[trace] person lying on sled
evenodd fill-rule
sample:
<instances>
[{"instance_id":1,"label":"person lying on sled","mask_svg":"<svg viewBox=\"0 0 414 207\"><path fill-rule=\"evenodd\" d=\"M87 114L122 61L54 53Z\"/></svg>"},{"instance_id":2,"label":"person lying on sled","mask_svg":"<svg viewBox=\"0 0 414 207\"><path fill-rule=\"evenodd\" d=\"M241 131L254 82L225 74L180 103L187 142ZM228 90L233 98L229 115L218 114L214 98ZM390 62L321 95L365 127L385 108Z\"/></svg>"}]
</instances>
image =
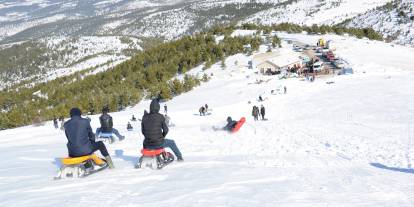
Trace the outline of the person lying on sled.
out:
<instances>
[{"instance_id":1,"label":"person lying on sled","mask_svg":"<svg viewBox=\"0 0 414 207\"><path fill-rule=\"evenodd\" d=\"M114 166L111 158L104 143L100 141L95 143L95 135L93 134L91 126L89 120L81 118L81 110L78 108L71 108L70 113L71 119L64 123L64 128L66 137L68 141L67 145L69 157L79 157L93 154L95 151L99 150L106 160L110 169L114 168Z\"/></svg>"},{"instance_id":2,"label":"person lying on sled","mask_svg":"<svg viewBox=\"0 0 414 207\"><path fill-rule=\"evenodd\" d=\"M229 117L231 116L227 117L227 122L226 126L225 126L222 128L223 130L231 132L233 130L237 123L237 121L231 119L233 118Z\"/></svg>"},{"instance_id":3,"label":"person lying on sled","mask_svg":"<svg viewBox=\"0 0 414 207\"><path fill-rule=\"evenodd\" d=\"M178 161L183 161L183 157L174 140L169 139L165 139L166 135L167 135L169 130L167 125L165 121L165 117L159 113L160 109L160 105L157 100L153 100L150 105L150 113L144 113L144 116L142 118L141 127L142 133L145 138L143 144L144 149L151 149L170 148L174 153Z\"/></svg>"}]
</instances>

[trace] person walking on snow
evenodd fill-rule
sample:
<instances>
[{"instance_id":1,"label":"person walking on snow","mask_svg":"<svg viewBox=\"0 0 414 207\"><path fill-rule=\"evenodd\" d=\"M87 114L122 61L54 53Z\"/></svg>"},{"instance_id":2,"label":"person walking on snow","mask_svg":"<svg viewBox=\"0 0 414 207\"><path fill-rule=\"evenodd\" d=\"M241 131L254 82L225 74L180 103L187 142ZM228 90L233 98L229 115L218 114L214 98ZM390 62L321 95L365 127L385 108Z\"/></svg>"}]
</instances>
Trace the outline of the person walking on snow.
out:
<instances>
[{"instance_id":1,"label":"person walking on snow","mask_svg":"<svg viewBox=\"0 0 414 207\"><path fill-rule=\"evenodd\" d=\"M252 116L253 116L255 121L258 121L259 112L259 108L257 106L253 106L252 112Z\"/></svg>"},{"instance_id":2,"label":"person walking on snow","mask_svg":"<svg viewBox=\"0 0 414 207\"><path fill-rule=\"evenodd\" d=\"M178 161L183 161L183 157L174 140L170 139L165 139L169 131L168 127L166 123L165 118L162 114L159 113L160 109L160 105L157 100L153 100L150 105L150 113L145 113L142 118L141 127L142 133L145 138L143 144L144 149L151 149L170 148L174 153Z\"/></svg>"},{"instance_id":3,"label":"person walking on snow","mask_svg":"<svg viewBox=\"0 0 414 207\"><path fill-rule=\"evenodd\" d=\"M113 128L113 121L112 117L108 114L109 110L109 109L106 105L102 110L102 114L99 119L100 119L101 128L97 128L96 133L98 137L100 133L112 133L116 135L119 139L121 142L125 137L121 135L117 129Z\"/></svg>"},{"instance_id":4,"label":"person walking on snow","mask_svg":"<svg viewBox=\"0 0 414 207\"><path fill-rule=\"evenodd\" d=\"M54 117L53 120L53 122L55 129L58 129L58 122L56 117Z\"/></svg>"},{"instance_id":5,"label":"person walking on snow","mask_svg":"<svg viewBox=\"0 0 414 207\"><path fill-rule=\"evenodd\" d=\"M284 94L288 93L287 92L287 88L288 87L284 86Z\"/></svg>"},{"instance_id":6,"label":"person walking on snow","mask_svg":"<svg viewBox=\"0 0 414 207\"><path fill-rule=\"evenodd\" d=\"M209 105L205 104L205 111L208 112L208 106Z\"/></svg>"},{"instance_id":7,"label":"person walking on snow","mask_svg":"<svg viewBox=\"0 0 414 207\"><path fill-rule=\"evenodd\" d=\"M261 104L260 113L263 121L264 119L265 121L265 107L262 105Z\"/></svg>"},{"instance_id":8,"label":"person walking on snow","mask_svg":"<svg viewBox=\"0 0 414 207\"><path fill-rule=\"evenodd\" d=\"M166 114L164 116L166 125L169 126L170 126L170 120L171 120L169 116Z\"/></svg>"},{"instance_id":9,"label":"person walking on snow","mask_svg":"<svg viewBox=\"0 0 414 207\"><path fill-rule=\"evenodd\" d=\"M59 121L61 121L61 125L60 129L63 130L64 130L64 122L65 124L64 117L62 116L60 116Z\"/></svg>"},{"instance_id":10,"label":"person walking on snow","mask_svg":"<svg viewBox=\"0 0 414 207\"><path fill-rule=\"evenodd\" d=\"M79 157L93 154L98 149L105 158L108 165L111 170L114 166L111 158L104 143L100 141L95 143L95 136L92 131L90 123L87 119L81 118L81 110L78 108L72 108L70 111L70 115L71 119L67 121L64 125L65 134L67 138L68 142L67 144L68 152L69 157Z\"/></svg>"},{"instance_id":11,"label":"person walking on snow","mask_svg":"<svg viewBox=\"0 0 414 207\"><path fill-rule=\"evenodd\" d=\"M168 109L167 111L167 106L168 105L164 104L164 113L167 114Z\"/></svg>"}]
</instances>

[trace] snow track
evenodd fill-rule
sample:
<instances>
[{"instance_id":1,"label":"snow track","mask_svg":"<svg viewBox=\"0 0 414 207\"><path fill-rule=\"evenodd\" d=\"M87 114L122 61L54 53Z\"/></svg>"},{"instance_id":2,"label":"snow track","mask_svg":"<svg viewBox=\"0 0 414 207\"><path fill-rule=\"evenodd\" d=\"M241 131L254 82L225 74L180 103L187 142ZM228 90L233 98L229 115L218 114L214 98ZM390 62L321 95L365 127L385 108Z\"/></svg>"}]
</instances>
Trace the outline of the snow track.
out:
<instances>
[{"instance_id":1,"label":"snow track","mask_svg":"<svg viewBox=\"0 0 414 207\"><path fill-rule=\"evenodd\" d=\"M108 146L116 168L98 173L83 179L69 179L56 181L52 179L59 165L57 158L66 155L66 140L62 131L53 129L51 122L39 127L29 126L0 132L0 154L2 161L0 172L0 206L209 206L307 206L311 207L342 206L364 206L409 207L414 206L414 171L412 167L414 156L413 124L414 116L414 71L407 70L414 65L413 59L396 65L396 72L388 68L392 63L385 64L386 70L381 70L381 59L398 58L398 49L384 43L371 42L364 53L373 53L368 61L362 50L355 54L349 51L365 40L337 38L338 52L355 64L356 71L364 71L351 76L317 78L314 84L296 79L278 80L274 77L267 83L249 85L257 79L269 79L256 74L251 70L234 65L236 59L240 65L246 65L249 58L239 54L226 60L227 68L223 71L218 63L206 72L214 74L212 80L190 92L175 98L167 103L171 120L176 126L171 128L168 137L176 141L184 156L185 161L181 163L174 162L161 170L139 170L132 168L138 159L143 137L140 133L140 122L133 122L134 132L126 131L126 125L133 113L138 119L150 103L145 101L122 112L112 113L116 127L126 136L126 140ZM213 126L223 126L228 115L238 120L242 115L248 119L245 124L236 135L212 130ZM250 115L252 104L265 106L268 121L254 121ZM283 95L270 95L270 90L286 84L289 93ZM210 116L197 116L199 107L207 103L212 110ZM414 55L414 49L401 48L405 55ZM92 125L95 129L98 125L98 116L92 116ZM255 100L260 93L267 100L259 103ZM375 54L384 54L388 56L375 58ZM389 48L390 53L383 52L382 48ZM302 35L301 39L314 38ZM371 64L377 64L374 71ZM325 81L335 81L328 85Z\"/></svg>"}]
</instances>

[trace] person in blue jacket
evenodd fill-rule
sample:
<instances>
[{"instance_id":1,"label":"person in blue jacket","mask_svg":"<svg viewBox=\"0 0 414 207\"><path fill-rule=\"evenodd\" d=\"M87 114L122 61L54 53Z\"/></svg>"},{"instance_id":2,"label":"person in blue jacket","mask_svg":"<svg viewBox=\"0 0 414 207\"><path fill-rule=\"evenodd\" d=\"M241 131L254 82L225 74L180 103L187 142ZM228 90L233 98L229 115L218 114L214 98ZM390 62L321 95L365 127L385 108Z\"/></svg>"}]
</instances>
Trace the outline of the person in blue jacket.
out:
<instances>
[{"instance_id":1,"label":"person in blue jacket","mask_svg":"<svg viewBox=\"0 0 414 207\"><path fill-rule=\"evenodd\" d=\"M67 145L69 157L79 157L93 154L95 151L99 150L106 160L110 169L114 168L114 166L111 158L104 143L100 141L95 143L95 136L92 130L89 120L85 119L81 117L81 110L78 108L71 108L70 113L71 119L64 123L64 128L66 137L68 141Z\"/></svg>"}]
</instances>

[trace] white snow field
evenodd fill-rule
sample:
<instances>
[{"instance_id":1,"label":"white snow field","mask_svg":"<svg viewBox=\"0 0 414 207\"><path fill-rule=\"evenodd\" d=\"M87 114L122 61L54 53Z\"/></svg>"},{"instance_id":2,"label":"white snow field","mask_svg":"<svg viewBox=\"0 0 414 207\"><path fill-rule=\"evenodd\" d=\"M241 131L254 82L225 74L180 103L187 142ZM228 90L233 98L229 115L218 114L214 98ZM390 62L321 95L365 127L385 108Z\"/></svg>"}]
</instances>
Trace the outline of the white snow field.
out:
<instances>
[{"instance_id":1,"label":"white snow field","mask_svg":"<svg viewBox=\"0 0 414 207\"><path fill-rule=\"evenodd\" d=\"M414 49L377 42L334 36L325 36L334 39L338 54L350 62L356 71L355 75L321 77L312 83L295 79L279 80L275 77L260 76L245 67L250 57L239 55L228 58L226 62L227 68L223 71L218 63L206 72L213 73L211 80L192 91L177 97L167 103L171 120L176 126L171 128L167 137L175 140L183 154L185 161L181 163L174 162L161 170L137 169L133 167L139 156L143 137L140 132L140 122L133 122L134 132L126 132L126 125L133 113L138 119L148 107L150 101L145 101L122 112L112 113L117 128L126 136L126 140L107 146L113 158L116 169L103 171L85 178L53 180L59 167L58 158L67 156L66 139L63 131L54 129L51 122L39 127L29 126L0 132L0 206L212 206L228 206L357 207L410 207L414 206L414 58ZM244 116L248 119L245 124L236 135L212 130L212 126L224 126L227 115L237 119ZM254 121L250 114L253 104L266 106L267 121ZM315 43L318 36L280 34L284 37ZM211 116L198 117L198 107L207 103L211 107ZM287 85L287 94L270 95L270 90ZM92 116L92 127L98 127L98 116ZM267 100L261 103L255 102L260 94ZM266 80L261 84L253 84L259 79ZM335 83L326 84L327 80Z\"/></svg>"}]
</instances>

